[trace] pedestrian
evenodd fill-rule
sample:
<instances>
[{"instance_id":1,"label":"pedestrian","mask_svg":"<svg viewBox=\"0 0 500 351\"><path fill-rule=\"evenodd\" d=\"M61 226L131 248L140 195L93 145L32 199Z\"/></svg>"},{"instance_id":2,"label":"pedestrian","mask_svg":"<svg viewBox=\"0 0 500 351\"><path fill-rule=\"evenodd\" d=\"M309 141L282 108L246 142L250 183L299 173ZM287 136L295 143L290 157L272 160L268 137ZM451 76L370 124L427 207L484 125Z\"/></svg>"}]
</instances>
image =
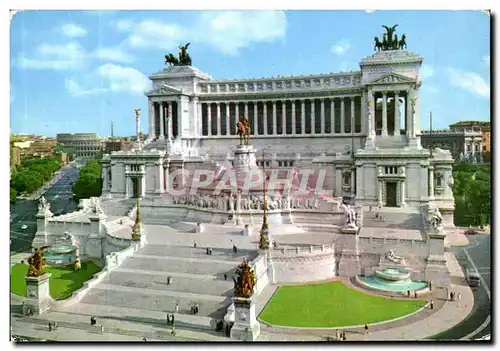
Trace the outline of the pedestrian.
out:
<instances>
[{"instance_id":1,"label":"pedestrian","mask_svg":"<svg viewBox=\"0 0 500 351\"><path fill-rule=\"evenodd\" d=\"M414 298L417 299L418 295L417 296L417 291L415 291L414 294Z\"/></svg>"},{"instance_id":2,"label":"pedestrian","mask_svg":"<svg viewBox=\"0 0 500 351\"><path fill-rule=\"evenodd\" d=\"M174 327L175 325L175 316L173 313L171 316L171 323Z\"/></svg>"},{"instance_id":3,"label":"pedestrian","mask_svg":"<svg viewBox=\"0 0 500 351\"><path fill-rule=\"evenodd\" d=\"M49 332L52 332L53 328L52 327L52 321L51 323L49 320L48 325Z\"/></svg>"},{"instance_id":4,"label":"pedestrian","mask_svg":"<svg viewBox=\"0 0 500 351\"><path fill-rule=\"evenodd\" d=\"M461 297L461 293L457 293L457 301L460 301Z\"/></svg>"},{"instance_id":5,"label":"pedestrian","mask_svg":"<svg viewBox=\"0 0 500 351\"><path fill-rule=\"evenodd\" d=\"M196 241L194 241L193 246L195 248L197 248L197 245Z\"/></svg>"},{"instance_id":6,"label":"pedestrian","mask_svg":"<svg viewBox=\"0 0 500 351\"><path fill-rule=\"evenodd\" d=\"M103 333L104 333L104 328L102 324L100 327L100 332Z\"/></svg>"},{"instance_id":7,"label":"pedestrian","mask_svg":"<svg viewBox=\"0 0 500 351\"><path fill-rule=\"evenodd\" d=\"M177 302L174 309L175 313L178 313L179 311L179 306Z\"/></svg>"},{"instance_id":8,"label":"pedestrian","mask_svg":"<svg viewBox=\"0 0 500 351\"><path fill-rule=\"evenodd\" d=\"M170 285L171 281L171 276L168 276L167 279L167 285Z\"/></svg>"},{"instance_id":9,"label":"pedestrian","mask_svg":"<svg viewBox=\"0 0 500 351\"><path fill-rule=\"evenodd\" d=\"M94 326L96 323L96 318L92 316L90 318L90 322L91 326Z\"/></svg>"},{"instance_id":10,"label":"pedestrian","mask_svg":"<svg viewBox=\"0 0 500 351\"><path fill-rule=\"evenodd\" d=\"M212 248L209 248L209 255L212 255Z\"/></svg>"},{"instance_id":11,"label":"pedestrian","mask_svg":"<svg viewBox=\"0 0 500 351\"><path fill-rule=\"evenodd\" d=\"M432 311L434 307L434 303L433 300L430 300L430 308Z\"/></svg>"},{"instance_id":12,"label":"pedestrian","mask_svg":"<svg viewBox=\"0 0 500 351\"><path fill-rule=\"evenodd\" d=\"M167 325L171 324L170 323L170 314L167 314Z\"/></svg>"},{"instance_id":13,"label":"pedestrian","mask_svg":"<svg viewBox=\"0 0 500 351\"><path fill-rule=\"evenodd\" d=\"M340 334L339 329L336 329L335 332L335 339L338 340L340 339Z\"/></svg>"},{"instance_id":14,"label":"pedestrian","mask_svg":"<svg viewBox=\"0 0 500 351\"><path fill-rule=\"evenodd\" d=\"M144 342L146 342L147 340L144 336L142 340Z\"/></svg>"},{"instance_id":15,"label":"pedestrian","mask_svg":"<svg viewBox=\"0 0 500 351\"><path fill-rule=\"evenodd\" d=\"M429 281L429 290L432 291L432 283L433 282Z\"/></svg>"},{"instance_id":16,"label":"pedestrian","mask_svg":"<svg viewBox=\"0 0 500 351\"><path fill-rule=\"evenodd\" d=\"M207 246L206 250L206 254L209 255L209 249Z\"/></svg>"},{"instance_id":17,"label":"pedestrian","mask_svg":"<svg viewBox=\"0 0 500 351\"><path fill-rule=\"evenodd\" d=\"M224 273L224 280L227 280L227 273Z\"/></svg>"},{"instance_id":18,"label":"pedestrian","mask_svg":"<svg viewBox=\"0 0 500 351\"><path fill-rule=\"evenodd\" d=\"M372 206L370 204L369 208L369 212L373 211L372 210Z\"/></svg>"},{"instance_id":19,"label":"pedestrian","mask_svg":"<svg viewBox=\"0 0 500 351\"><path fill-rule=\"evenodd\" d=\"M407 291L407 296L410 297L410 290Z\"/></svg>"},{"instance_id":20,"label":"pedestrian","mask_svg":"<svg viewBox=\"0 0 500 351\"><path fill-rule=\"evenodd\" d=\"M53 330L57 330L58 326L57 322L53 322Z\"/></svg>"},{"instance_id":21,"label":"pedestrian","mask_svg":"<svg viewBox=\"0 0 500 351\"><path fill-rule=\"evenodd\" d=\"M450 292L450 301L454 301L454 292Z\"/></svg>"},{"instance_id":22,"label":"pedestrian","mask_svg":"<svg viewBox=\"0 0 500 351\"><path fill-rule=\"evenodd\" d=\"M365 331L365 335L368 334L368 326L366 323L364 327Z\"/></svg>"}]
</instances>

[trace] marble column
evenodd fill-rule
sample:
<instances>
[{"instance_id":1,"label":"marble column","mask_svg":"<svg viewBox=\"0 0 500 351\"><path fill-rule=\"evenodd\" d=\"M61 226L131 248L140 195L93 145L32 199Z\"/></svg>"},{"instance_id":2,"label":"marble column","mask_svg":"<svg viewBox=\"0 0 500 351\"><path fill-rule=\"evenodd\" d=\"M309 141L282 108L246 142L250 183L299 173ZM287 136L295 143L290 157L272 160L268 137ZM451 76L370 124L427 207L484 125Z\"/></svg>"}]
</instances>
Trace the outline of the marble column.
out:
<instances>
[{"instance_id":1,"label":"marble column","mask_svg":"<svg viewBox=\"0 0 500 351\"><path fill-rule=\"evenodd\" d=\"M305 134L305 100L302 99L301 102L301 134Z\"/></svg>"},{"instance_id":2,"label":"marble column","mask_svg":"<svg viewBox=\"0 0 500 351\"><path fill-rule=\"evenodd\" d=\"M310 99L311 111L311 119L310 117L311 125L311 134L316 134L315 125L315 99Z\"/></svg>"},{"instance_id":3,"label":"marble column","mask_svg":"<svg viewBox=\"0 0 500 351\"><path fill-rule=\"evenodd\" d=\"M286 100L282 100L282 107L281 111L282 115L281 117L282 123L282 134L284 135L288 134L285 132L287 132L286 113Z\"/></svg>"},{"instance_id":4,"label":"marble column","mask_svg":"<svg viewBox=\"0 0 500 351\"><path fill-rule=\"evenodd\" d=\"M292 131L292 135L296 135L296 102L295 100L291 100L291 113Z\"/></svg>"},{"instance_id":5,"label":"marble column","mask_svg":"<svg viewBox=\"0 0 500 351\"><path fill-rule=\"evenodd\" d=\"M244 114L248 119L248 102L244 102Z\"/></svg>"},{"instance_id":6,"label":"marble column","mask_svg":"<svg viewBox=\"0 0 500 351\"><path fill-rule=\"evenodd\" d=\"M384 206L383 195L383 181L381 180L379 180L378 198L378 203L380 206Z\"/></svg>"},{"instance_id":7,"label":"marble column","mask_svg":"<svg viewBox=\"0 0 500 351\"><path fill-rule=\"evenodd\" d=\"M335 132L335 99L332 97L330 100L330 115L331 133L334 134Z\"/></svg>"},{"instance_id":8,"label":"marble column","mask_svg":"<svg viewBox=\"0 0 500 351\"><path fill-rule=\"evenodd\" d=\"M321 130L321 134L325 134L325 109L324 100L322 97L320 100L321 105L320 110L320 116Z\"/></svg>"},{"instance_id":9,"label":"marble column","mask_svg":"<svg viewBox=\"0 0 500 351\"><path fill-rule=\"evenodd\" d=\"M207 120L208 130L207 135L210 136L212 135L212 122L211 107L211 103L208 103L207 108Z\"/></svg>"},{"instance_id":10,"label":"marble column","mask_svg":"<svg viewBox=\"0 0 500 351\"><path fill-rule=\"evenodd\" d=\"M406 206L405 197L405 190L406 192L405 185L405 179L403 179L402 181L401 179L400 186L401 198L400 205L401 207L405 207Z\"/></svg>"},{"instance_id":11,"label":"marble column","mask_svg":"<svg viewBox=\"0 0 500 351\"><path fill-rule=\"evenodd\" d=\"M173 128L173 104L171 101L168 106L168 115L167 120L168 118L168 123L167 128L168 126L168 132L170 139L174 139ZM181 106L181 100L177 101L178 113L178 120L177 118L178 124L177 126L178 130L179 135L181 130L181 127L180 122L182 117Z\"/></svg>"},{"instance_id":12,"label":"marble column","mask_svg":"<svg viewBox=\"0 0 500 351\"><path fill-rule=\"evenodd\" d=\"M218 136L222 135L221 130L221 115L220 106L220 102L216 102L216 106L217 122L217 131L216 135Z\"/></svg>"},{"instance_id":13,"label":"marble column","mask_svg":"<svg viewBox=\"0 0 500 351\"><path fill-rule=\"evenodd\" d=\"M388 135L387 128L387 93L383 91L382 113L382 131L381 135L383 136L387 136Z\"/></svg>"},{"instance_id":14,"label":"marble column","mask_svg":"<svg viewBox=\"0 0 500 351\"><path fill-rule=\"evenodd\" d=\"M341 121L341 133L344 134L345 132L345 104L344 97L342 97L340 98L341 102L341 111L340 115Z\"/></svg>"},{"instance_id":15,"label":"marble column","mask_svg":"<svg viewBox=\"0 0 500 351\"><path fill-rule=\"evenodd\" d=\"M434 168L433 166L429 166L429 178L428 176L429 182L429 196L430 198L434 198Z\"/></svg>"},{"instance_id":16,"label":"marble column","mask_svg":"<svg viewBox=\"0 0 500 351\"><path fill-rule=\"evenodd\" d=\"M228 102L225 103L226 109L226 135L231 135L230 115L230 103Z\"/></svg>"},{"instance_id":17,"label":"marble column","mask_svg":"<svg viewBox=\"0 0 500 351\"><path fill-rule=\"evenodd\" d=\"M350 104L351 112L351 134L354 134L355 132L355 97L353 96L350 98L351 102L351 106Z\"/></svg>"},{"instance_id":18,"label":"marble column","mask_svg":"<svg viewBox=\"0 0 500 351\"><path fill-rule=\"evenodd\" d=\"M277 133L277 115L276 100L273 100L272 103L272 113L273 129L271 134L274 135L278 134Z\"/></svg>"},{"instance_id":19,"label":"marble column","mask_svg":"<svg viewBox=\"0 0 500 351\"><path fill-rule=\"evenodd\" d=\"M258 125L259 127L258 120L258 102L256 101L255 100L253 105L254 107L254 114L253 118L254 122L254 128L253 133L254 135L258 135Z\"/></svg>"},{"instance_id":20,"label":"marble column","mask_svg":"<svg viewBox=\"0 0 500 351\"><path fill-rule=\"evenodd\" d=\"M399 97L399 93L397 90L395 93L395 102L394 100L395 111L394 115L395 121L394 126L395 124L394 136L400 136L400 128L401 130L400 123L400 108Z\"/></svg>"},{"instance_id":21,"label":"marble column","mask_svg":"<svg viewBox=\"0 0 500 351\"><path fill-rule=\"evenodd\" d=\"M171 191L172 184L170 184L170 164L167 160L167 162L164 166L164 178L165 192L167 192Z\"/></svg>"},{"instance_id":22,"label":"marble column","mask_svg":"<svg viewBox=\"0 0 500 351\"><path fill-rule=\"evenodd\" d=\"M159 137L160 139L164 139L165 138L164 129L165 131L164 124L165 120L164 113L164 107L163 102L159 102L160 121L160 133Z\"/></svg>"},{"instance_id":23,"label":"marble column","mask_svg":"<svg viewBox=\"0 0 500 351\"><path fill-rule=\"evenodd\" d=\"M239 102L235 102L235 124L237 124L238 121L240 121L240 115L239 106ZM236 125L235 126L236 129Z\"/></svg>"},{"instance_id":24,"label":"marble column","mask_svg":"<svg viewBox=\"0 0 500 351\"><path fill-rule=\"evenodd\" d=\"M157 168L158 166L157 172L158 170L157 177L158 177L157 184L155 184L156 192L160 194L163 194L165 190L164 187L164 171L163 162L159 162Z\"/></svg>"},{"instance_id":25,"label":"marble column","mask_svg":"<svg viewBox=\"0 0 500 351\"><path fill-rule=\"evenodd\" d=\"M406 128L405 126L406 134L407 138L410 139L412 134L412 130L411 132L412 126L412 113L411 98L411 94L410 90L407 91L406 102Z\"/></svg>"},{"instance_id":26,"label":"marble column","mask_svg":"<svg viewBox=\"0 0 500 351\"><path fill-rule=\"evenodd\" d=\"M148 139L153 139L156 137L155 130L155 122L154 105L152 101L150 99L148 102L149 112L148 110L149 116L149 124Z\"/></svg>"},{"instance_id":27,"label":"marble column","mask_svg":"<svg viewBox=\"0 0 500 351\"><path fill-rule=\"evenodd\" d=\"M264 135L268 135L267 124L267 101L264 101L263 104L263 119Z\"/></svg>"}]
</instances>

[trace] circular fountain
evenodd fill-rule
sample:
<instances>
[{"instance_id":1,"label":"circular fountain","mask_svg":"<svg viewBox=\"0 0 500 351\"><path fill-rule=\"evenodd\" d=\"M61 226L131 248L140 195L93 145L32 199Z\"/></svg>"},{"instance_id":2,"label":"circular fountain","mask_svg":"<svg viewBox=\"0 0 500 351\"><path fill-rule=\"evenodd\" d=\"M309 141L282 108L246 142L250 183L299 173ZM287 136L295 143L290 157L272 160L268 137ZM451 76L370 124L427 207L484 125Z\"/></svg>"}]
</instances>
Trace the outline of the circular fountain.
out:
<instances>
[{"instance_id":1,"label":"circular fountain","mask_svg":"<svg viewBox=\"0 0 500 351\"><path fill-rule=\"evenodd\" d=\"M48 248L44 255L44 259L48 265L64 265L69 264L75 262L77 255L78 247L74 245L68 244L59 244Z\"/></svg>"},{"instance_id":2,"label":"circular fountain","mask_svg":"<svg viewBox=\"0 0 500 351\"><path fill-rule=\"evenodd\" d=\"M376 270L374 276L364 277L360 276L356 277L356 282L363 287L369 290L375 290L393 293L402 293L406 294L408 291L420 293L428 291L428 283L423 281L412 281L410 272L408 270L400 268L383 268L385 269Z\"/></svg>"}]
</instances>

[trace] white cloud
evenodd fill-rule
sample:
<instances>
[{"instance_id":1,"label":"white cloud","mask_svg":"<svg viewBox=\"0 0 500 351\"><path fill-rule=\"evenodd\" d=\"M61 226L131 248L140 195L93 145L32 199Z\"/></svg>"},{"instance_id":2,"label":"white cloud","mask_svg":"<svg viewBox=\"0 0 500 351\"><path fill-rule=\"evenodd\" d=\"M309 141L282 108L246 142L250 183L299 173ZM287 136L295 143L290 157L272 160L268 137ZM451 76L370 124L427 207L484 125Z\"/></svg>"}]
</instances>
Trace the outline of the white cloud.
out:
<instances>
[{"instance_id":1,"label":"white cloud","mask_svg":"<svg viewBox=\"0 0 500 351\"><path fill-rule=\"evenodd\" d=\"M333 52L337 55L342 55L351 48L351 44L346 40L344 39L340 41L332 47L332 52Z\"/></svg>"},{"instance_id":2,"label":"white cloud","mask_svg":"<svg viewBox=\"0 0 500 351\"><path fill-rule=\"evenodd\" d=\"M142 94L146 91L150 90L151 86L151 82L147 76L141 72L131 67L126 67L110 63L107 63L98 67L89 74L82 78L82 81L80 82L73 78L65 80L65 86L69 94L74 97L79 97L107 92L121 93ZM100 82L100 86L96 86L96 82Z\"/></svg>"},{"instance_id":3,"label":"white cloud","mask_svg":"<svg viewBox=\"0 0 500 351\"><path fill-rule=\"evenodd\" d=\"M77 43L71 42L63 45L42 44L37 47L36 52L36 58L32 58L24 56L20 56L18 59L18 63L22 68L39 70L43 69L66 70L78 69L84 66L86 62L86 51Z\"/></svg>"},{"instance_id":4,"label":"white cloud","mask_svg":"<svg viewBox=\"0 0 500 351\"><path fill-rule=\"evenodd\" d=\"M424 65L421 66L420 71L420 78L425 79L432 77L434 74L434 68L433 66L429 66L424 64Z\"/></svg>"},{"instance_id":5,"label":"white cloud","mask_svg":"<svg viewBox=\"0 0 500 351\"><path fill-rule=\"evenodd\" d=\"M145 19L135 23L125 19L112 22L117 30L130 33L124 43L135 49L144 48L149 48L167 50L177 50L177 46L186 42L195 42L209 45L226 54L237 54L243 48L258 42L272 42L285 36L286 28L286 17L284 11L206 11L201 13L193 27L186 27L173 23L164 22L157 19Z\"/></svg>"},{"instance_id":6,"label":"white cloud","mask_svg":"<svg viewBox=\"0 0 500 351\"><path fill-rule=\"evenodd\" d=\"M483 59L482 57L484 63L488 66L490 66L490 55L485 55L484 57L483 55Z\"/></svg>"},{"instance_id":7,"label":"white cloud","mask_svg":"<svg viewBox=\"0 0 500 351\"><path fill-rule=\"evenodd\" d=\"M372 13L376 10L365 10L366 13Z\"/></svg>"},{"instance_id":8,"label":"white cloud","mask_svg":"<svg viewBox=\"0 0 500 351\"><path fill-rule=\"evenodd\" d=\"M462 71L457 69L452 68L448 68L448 73L451 84L455 86L466 90L481 97L490 98L490 87L489 82L479 75L473 72Z\"/></svg>"},{"instance_id":9,"label":"white cloud","mask_svg":"<svg viewBox=\"0 0 500 351\"><path fill-rule=\"evenodd\" d=\"M70 38L83 37L87 35L87 31L82 27L78 25L71 23L67 23L69 24L64 24L61 28L62 34Z\"/></svg>"},{"instance_id":10,"label":"white cloud","mask_svg":"<svg viewBox=\"0 0 500 351\"><path fill-rule=\"evenodd\" d=\"M95 50L94 54L95 58L102 60L109 61L124 63L128 63L134 60L133 56L118 47L103 47Z\"/></svg>"}]
</instances>

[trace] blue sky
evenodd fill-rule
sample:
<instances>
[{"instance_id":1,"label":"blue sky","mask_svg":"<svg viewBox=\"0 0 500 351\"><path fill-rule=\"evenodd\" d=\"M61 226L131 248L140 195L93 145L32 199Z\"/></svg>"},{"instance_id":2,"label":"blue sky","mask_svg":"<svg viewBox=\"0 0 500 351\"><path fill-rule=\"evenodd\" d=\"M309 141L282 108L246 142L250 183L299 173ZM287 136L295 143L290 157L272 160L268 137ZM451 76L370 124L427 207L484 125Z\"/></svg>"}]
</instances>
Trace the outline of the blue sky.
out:
<instances>
[{"instance_id":1,"label":"blue sky","mask_svg":"<svg viewBox=\"0 0 500 351\"><path fill-rule=\"evenodd\" d=\"M15 14L11 24L11 132L16 133L34 133L52 136L59 132L96 132L100 135L110 135L110 121L115 120L115 135L134 135L134 108L147 111L147 99L142 93L150 88L148 76L164 68L164 54L176 52L179 44L191 42L190 52L194 66L216 78L243 78L322 73L356 70L361 59L373 53L373 38L383 34L382 24L399 24L397 33L407 35L408 50L423 55L421 99L422 127L428 128L428 112L432 109L435 128L443 128L459 120L490 120L490 18L483 13L476 11L314 11L29 11ZM146 119L143 115L143 130L147 132Z\"/></svg>"}]
</instances>

